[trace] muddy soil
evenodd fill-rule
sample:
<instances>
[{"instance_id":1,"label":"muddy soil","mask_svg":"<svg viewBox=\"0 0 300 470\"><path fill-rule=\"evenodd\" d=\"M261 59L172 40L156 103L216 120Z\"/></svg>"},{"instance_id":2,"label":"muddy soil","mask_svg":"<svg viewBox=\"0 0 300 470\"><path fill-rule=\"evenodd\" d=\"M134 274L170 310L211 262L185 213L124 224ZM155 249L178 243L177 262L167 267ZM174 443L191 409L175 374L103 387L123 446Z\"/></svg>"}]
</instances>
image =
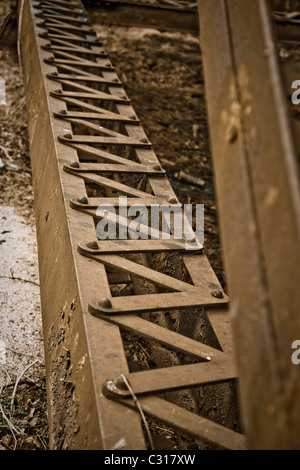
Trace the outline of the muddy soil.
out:
<instances>
[{"instance_id":1,"label":"muddy soil","mask_svg":"<svg viewBox=\"0 0 300 470\"><path fill-rule=\"evenodd\" d=\"M48 448L48 433L43 341L36 239L33 204L34 206L26 116L26 104L22 76L19 65L16 46L8 47L2 43L0 47L0 83L1 87L0 106L0 272L0 450L43 450ZM10 2L2 1L0 5L0 27L10 10ZM16 35L15 23L11 21L6 31L6 42L14 42Z\"/></svg>"}]
</instances>

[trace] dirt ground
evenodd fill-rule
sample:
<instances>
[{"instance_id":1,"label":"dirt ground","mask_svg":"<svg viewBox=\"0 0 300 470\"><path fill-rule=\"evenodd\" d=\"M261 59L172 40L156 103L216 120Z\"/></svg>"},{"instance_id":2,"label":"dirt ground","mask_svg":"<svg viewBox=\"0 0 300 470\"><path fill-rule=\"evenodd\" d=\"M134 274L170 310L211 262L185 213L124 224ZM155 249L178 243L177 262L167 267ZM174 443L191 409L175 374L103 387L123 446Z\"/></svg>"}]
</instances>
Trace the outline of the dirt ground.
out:
<instances>
[{"instance_id":1,"label":"dirt ground","mask_svg":"<svg viewBox=\"0 0 300 470\"><path fill-rule=\"evenodd\" d=\"M26 117L26 105L22 77L18 63L17 48L13 46L7 47L0 43L0 78L2 82L0 112L0 189L0 450L15 450L48 449L48 430L46 404L46 393L43 344L36 239L33 204L34 206ZM0 27L9 10L9 2L0 2ZM12 23L12 30L8 33L11 39L16 39L16 30ZM3 93L3 82L6 88Z\"/></svg>"},{"instance_id":2,"label":"dirt ground","mask_svg":"<svg viewBox=\"0 0 300 470\"><path fill-rule=\"evenodd\" d=\"M0 106L0 156L6 167L0 171L0 246L1 250L0 265L1 300L0 331L0 449L48 449L46 397L38 281L37 254L34 219L34 201L26 120L26 106L22 78L19 67L16 47L0 46L0 78L5 79L7 104ZM210 151L209 146L201 58L198 37L188 34L169 32L143 28L128 28L95 24L95 29L116 68L137 113L162 165L166 170L176 193L182 203L205 203L205 250L218 277L225 288L225 283L219 237ZM180 180L180 171L199 179L199 186ZM0 1L0 23L4 3L7 9L7 2Z\"/></svg>"},{"instance_id":3,"label":"dirt ground","mask_svg":"<svg viewBox=\"0 0 300 470\"><path fill-rule=\"evenodd\" d=\"M31 184L31 177L25 116L26 112L22 82L18 75L15 50L2 49L1 76L5 76L8 84L7 91L7 106L1 106L0 125L1 133L0 148L1 158L6 167L0 174L0 326L0 449L43 449L47 447L47 429L45 377L38 274L36 237L33 210L33 192ZM19 383L15 394L15 385ZM14 410L10 407L13 401Z\"/></svg>"}]
</instances>

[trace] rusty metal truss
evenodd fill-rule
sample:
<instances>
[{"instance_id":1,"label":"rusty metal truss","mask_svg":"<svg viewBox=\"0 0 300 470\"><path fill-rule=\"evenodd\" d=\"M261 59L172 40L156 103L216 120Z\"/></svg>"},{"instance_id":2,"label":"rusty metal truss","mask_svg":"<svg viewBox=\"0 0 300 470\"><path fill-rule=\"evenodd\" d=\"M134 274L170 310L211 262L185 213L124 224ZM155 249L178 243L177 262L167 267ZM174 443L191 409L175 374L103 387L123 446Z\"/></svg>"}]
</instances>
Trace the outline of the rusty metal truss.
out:
<instances>
[{"instance_id":1,"label":"rusty metal truss","mask_svg":"<svg viewBox=\"0 0 300 470\"><path fill-rule=\"evenodd\" d=\"M180 391L189 390L191 394L200 387L223 383L236 384L237 374L233 355L227 297L216 277L203 250L187 252L179 240L98 240L96 235L97 207L104 203L117 207L119 196L127 196L129 205L139 202L148 206L164 202L169 205L179 203L107 54L93 31L80 1L72 0L40 2L25 0L21 34L22 59L27 98L29 128L35 197L43 321L48 391L51 448L114 449L120 441L123 449L146 449L147 445L134 399L122 377L126 378L146 415L219 448L244 449L244 436L222 423L200 415L192 407L180 406ZM151 344L155 343L194 359L188 362L180 360L152 369L130 371L121 334L125 330L145 339ZM175 312L183 325L188 322L191 309L196 323L200 318L209 324L214 341L197 339L170 328L170 312ZM165 266L170 256L177 260L181 275L173 274ZM127 295L119 295L121 286L128 287ZM152 260L160 255L160 265Z\"/></svg>"},{"instance_id":2,"label":"rusty metal truss","mask_svg":"<svg viewBox=\"0 0 300 470\"><path fill-rule=\"evenodd\" d=\"M186 11L190 11L197 12L197 2L190 1L186 0L107 0L103 2L99 0L95 2L92 2L100 5L104 3L116 3L141 6L150 8L154 8L170 10Z\"/></svg>"},{"instance_id":3,"label":"rusty metal truss","mask_svg":"<svg viewBox=\"0 0 300 470\"><path fill-rule=\"evenodd\" d=\"M299 103L292 104L293 82L299 80L300 48L299 11L286 13L287 3L291 9L296 2L275 1L278 10L282 6L285 11L272 11L268 0L199 0L199 13L209 119L222 238L232 312L232 321L240 380L241 402L247 438L247 446L251 449L299 449L300 416L299 397L299 369L291 361L291 345L300 335L299 309L300 305L300 193L299 170L300 140Z\"/></svg>"}]
</instances>

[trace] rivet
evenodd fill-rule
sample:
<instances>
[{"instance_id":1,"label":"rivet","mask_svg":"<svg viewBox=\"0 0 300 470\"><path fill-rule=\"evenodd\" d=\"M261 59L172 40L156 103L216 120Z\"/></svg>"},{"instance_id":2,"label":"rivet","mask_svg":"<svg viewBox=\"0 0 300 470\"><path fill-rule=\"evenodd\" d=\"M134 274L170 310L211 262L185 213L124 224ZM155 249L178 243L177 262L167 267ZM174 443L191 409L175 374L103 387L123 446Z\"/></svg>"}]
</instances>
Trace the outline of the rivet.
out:
<instances>
[{"instance_id":1,"label":"rivet","mask_svg":"<svg viewBox=\"0 0 300 470\"><path fill-rule=\"evenodd\" d=\"M235 124L231 126L230 127L227 132L227 142L231 144L235 142L237 140L239 131L238 127Z\"/></svg>"},{"instance_id":2,"label":"rivet","mask_svg":"<svg viewBox=\"0 0 300 470\"><path fill-rule=\"evenodd\" d=\"M65 109L61 109L63 110L60 110L60 114L65 115L67 114L67 111Z\"/></svg>"},{"instance_id":3,"label":"rivet","mask_svg":"<svg viewBox=\"0 0 300 470\"><path fill-rule=\"evenodd\" d=\"M56 72L54 72L50 75L54 76L58 76L58 73Z\"/></svg>"},{"instance_id":4,"label":"rivet","mask_svg":"<svg viewBox=\"0 0 300 470\"><path fill-rule=\"evenodd\" d=\"M148 140L146 138L142 138L141 137L140 142L144 143L148 143Z\"/></svg>"},{"instance_id":5,"label":"rivet","mask_svg":"<svg viewBox=\"0 0 300 470\"><path fill-rule=\"evenodd\" d=\"M106 309L111 309L112 307L111 301L107 298L102 298L98 303L99 307Z\"/></svg>"},{"instance_id":6,"label":"rivet","mask_svg":"<svg viewBox=\"0 0 300 470\"><path fill-rule=\"evenodd\" d=\"M78 199L77 201L82 204L88 204L88 199L84 196L79 198Z\"/></svg>"},{"instance_id":7,"label":"rivet","mask_svg":"<svg viewBox=\"0 0 300 470\"><path fill-rule=\"evenodd\" d=\"M191 238L193 239L187 239L185 240L189 243L192 243L196 242L197 238L196 240L196 237Z\"/></svg>"},{"instance_id":8,"label":"rivet","mask_svg":"<svg viewBox=\"0 0 300 470\"><path fill-rule=\"evenodd\" d=\"M169 198L167 202L173 204L177 203L177 199L174 197L170 198Z\"/></svg>"},{"instance_id":9,"label":"rivet","mask_svg":"<svg viewBox=\"0 0 300 470\"><path fill-rule=\"evenodd\" d=\"M67 139L72 139L72 134L68 133L69 134L65 134L64 137Z\"/></svg>"},{"instance_id":10,"label":"rivet","mask_svg":"<svg viewBox=\"0 0 300 470\"><path fill-rule=\"evenodd\" d=\"M161 166L158 164L154 164L156 165L152 166L152 169L155 170L160 171L161 170Z\"/></svg>"},{"instance_id":11,"label":"rivet","mask_svg":"<svg viewBox=\"0 0 300 470\"><path fill-rule=\"evenodd\" d=\"M87 243L86 244L87 247L91 249L94 249L95 250L99 248L99 246L97 242L98 241L93 240L91 241L90 241Z\"/></svg>"},{"instance_id":12,"label":"rivet","mask_svg":"<svg viewBox=\"0 0 300 470\"><path fill-rule=\"evenodd\" d=\"M110 63L106 63L105 66L110 67L111 67L111 64Z\"/></svg>"},{"instance_id":13,"label":"rivet","mask_svg":"<svg viewBox=\"0 0 300 470\"><path fill-rule=\"evenodd\" d=\"M75 168L80 168L80 166L79 162L75 161L74 161L70 163L70 167Z\"/></svg>"},{"instance_id":14,"label":"rivet","mask_svg":"<svg viewBox=\"0 0 300 470\"><path fill-rule=\"evenodd\" d=\"M114 78L113 77L112 82L119 82L118 78Z\"/></svg>"},{"instance_id":15,"label":"rivet","mask_svg":"<svg viewBox=\"0 0 300 470\"><path fill-rule=\"evenodd\" d=\"M121 390L128 390L127 386L123 379L121 378L122 377L118 378L115 382L116 387Z\"/></svg>"},{"instance_id":16,"label":"rivet","mask_svg":"<svg viewBox=\"0 0 300 470\"><path fill-rule=\"evenodd\" d=\"M61 89L57 89L56 91L55 89L55 93L60 94L62 93L62 90Z\"/></svg>"},{"instance_id":17,"label":"rivet","mask_svg":"<svg viewBox=\"0 0 300 470\"><path fill-rule=\"evenodd\" d=\"M129 118L133 120L136 120L138 118L134 115L131 115Z\"/></svg>"},{"instance_id":18,"label":"rivet","mask_svg":"<svg viewBox=\"0 0 300 470\"><path fill-rule=\"evenodd\" d=\"M119 98L124 99L126 99L127 98L125 94L121 94L120 93Z\"/></svg>"},{"instance_id":19,"label":"rivet","mask_svg":"<svg viewBox=\"0 0 300 470\"><path fill-rule=\"evenodd\" d=\"M223 298L223 294L221 290L216 290L218 289L211 291L211 295L216 298L220 298L219 299Z\"/></svg>"}]
</instances>

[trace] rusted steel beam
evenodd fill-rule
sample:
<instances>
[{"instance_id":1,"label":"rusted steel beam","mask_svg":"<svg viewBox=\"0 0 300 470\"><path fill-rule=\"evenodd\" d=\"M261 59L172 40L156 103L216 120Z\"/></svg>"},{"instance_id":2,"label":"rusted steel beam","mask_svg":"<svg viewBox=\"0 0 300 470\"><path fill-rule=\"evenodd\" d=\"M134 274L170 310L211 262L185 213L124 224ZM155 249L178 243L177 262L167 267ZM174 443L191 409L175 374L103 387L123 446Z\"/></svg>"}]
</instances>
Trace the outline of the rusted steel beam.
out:
<instances>
[{"instance_id":1,"label":"rusted steel beam","mask_svg":"<svg viewBox=\"0 0 300 470\"><path fill-rule=\"evenodd\" d=\"M106 0L105 4L123 4L143 6L152 9L173 10L177 10L181 12L184 11L192 11L196 12L197 8L197 4L195 1L181 0L161 0L163 1L157 0ZM102 0L98 0L94 1L87 0L83 3L87 6L91 3L101 6L104 2Z\"/></svg>"},{"instance_id":2,"label":"rusted steel beam","mask_svg":"<svg viewBox=\"0 0 300 470\"><path fill-rule=\"evenodd\" d=\"M138 417L135 411L125 409L120 404L109 402L101 393L102 383L112 369L127 372L128 368L123 350L119 328L95 318L87 313L87 306L90 298L99 294L99 285L104 296L110 290L103 275L103 270L93 268L90 261L77 252L77 245L83 237L87 239L95 238L95 229L90 216L71 210L68 198L86 194L84 182L63 171L63 163L78 159L76 150L65 146L58 141L58 136L63 132L71 132L71 124L53 119L53 112L63 109L62 103L49 94L57 88L57 83L46 78L47 73L56 72L56 67L43 62L50 54L41 48L47 41L39 36L46 31L36 24L41 21L35 16L40 10L34 8L34 2L25 1L21 40L24 75L27 101L31 156L34 184L41 292L49 404L50 445L54 449L66 448L77 449L112 449L120 439L126 437L126 449L145 449L145 444ZM88 37L96 47L95 36L90 33Z\"/></svg>"},{"instance_id":3,"label":"rusted steel beam","mask_svg":"<svg viewBox=\"0 0 300 470\"><path fill-rule=\"evenodd\" d=\"M300 210L300 194L297 156L299 151L288 114L288 103L278 59L269 4L266 0L199 0L200 26L210 127L222 236L229 289L236 350L241 387L241 398L249 449L299 449L300 415L299 393L300 371L291 361L291 346L294 340L300 338Z\"/></svg>"},{"instance_id":4,"label":"rusted steel beam","mask_svg":"<svg viewBox=\"0 0 300 470\"><path fill-rule=\"evenodd\" d=\"M196 8L175 8L161 4L159 8L157 3L154 7L149 4L138 2L120 2L114 1L112 2L99 2L96 6L94 2L86 2L86 7L89 15L93 23L130 27L143 27L154 28L160 30L167 30L193 34L198 34L198 17Z\"/></svg>"},{"instance_id":5,"label":"rusted steel beam","mask_svg":"<svg viewBox=\"0 0 300 470\"><path fill-rule=\"evenodd\" d=\"M295 11L299 10L300 6L300 1L298 0L271 0L271 5L273 10L281 10L285 12L290 11Z\"/></svg>"},{"instance_id":6,"label":"rusted steel beam","mask_svg":"<svg viewBox=\"0 0 300 470\"><path fill-rule=\"evenodd\" d=\"M244 448L244 436L230 427L217 425L197 415L197 399L193 389L209 384L227 383L217 403L224 411L235 393L237 375L233 356L227 298L200 245L193 253L182 249L187 240L162 239L142 240L98 240L96 228L98 220L97 205L107 202L117 208L119 196L128 196L129 205L145 203L147 207L164 202L168 205L179 203L128 98L107 56L91 27L79 1L47 1L35 2L27 0L24 5L21 35L21 49L27 100L30 142L35 198L45 353L47 376L51 448L56 449L112 449L121 442L123 449L145 449L147 445L141 424L139 411L132 406L131 393L121 393L127 380L145 408L145 413L218 447L231 449ZM156 370L131 371L128 363L121 333L125 330L163 346L173 347L175 353L170 360L159 359ZM187 335L169 328L171 313L176 314L182 330L189 331L189 319L193 318L194 330ZM200 327L205 321L211 330L206 345L201 345L196 337ZM189 422L190 413L180 408L180 394L184 393L195 412L195 418ZM183 352L198 359L198 363L182 362L179 356ZM153 395L158 391L174 402L165 404ZM124 284L128 290L127 296L118 295L117 287ZM176 263L174 276L167 268L172 259ZM118 213L118 224L123 225L125 219ZM160 262L155 260L156 254L165 253ZM208 403L213 400L206 392Z\"/></svg>"}]
</instances>

